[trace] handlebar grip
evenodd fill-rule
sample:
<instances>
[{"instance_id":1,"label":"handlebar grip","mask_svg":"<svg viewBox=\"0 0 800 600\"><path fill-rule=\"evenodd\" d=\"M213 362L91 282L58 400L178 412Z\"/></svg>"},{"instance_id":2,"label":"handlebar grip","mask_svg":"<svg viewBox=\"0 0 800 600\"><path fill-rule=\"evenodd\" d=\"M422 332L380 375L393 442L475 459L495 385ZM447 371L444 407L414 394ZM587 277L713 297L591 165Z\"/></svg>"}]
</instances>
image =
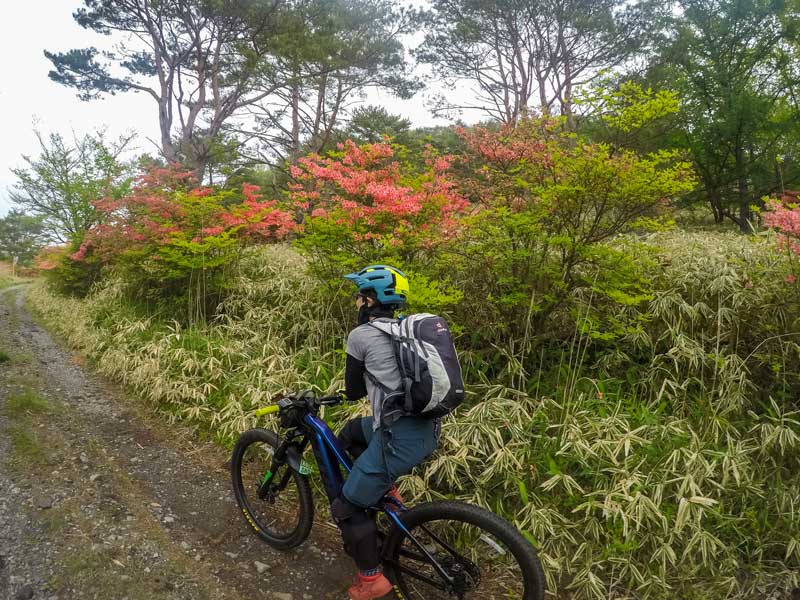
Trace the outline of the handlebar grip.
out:
<instances>
[{"instance_id":1,"label":"handlebar grip","mask_svg":"<svg viewBox=\"0 0 800 600\"><path fill-rule=\"evenodd\" d=\"M255 413L256 416L259 417L274 413L279 411L280 407L277 405L269 405L271 406L264 407L256 410Z\"/></svg>"}]
</instances>

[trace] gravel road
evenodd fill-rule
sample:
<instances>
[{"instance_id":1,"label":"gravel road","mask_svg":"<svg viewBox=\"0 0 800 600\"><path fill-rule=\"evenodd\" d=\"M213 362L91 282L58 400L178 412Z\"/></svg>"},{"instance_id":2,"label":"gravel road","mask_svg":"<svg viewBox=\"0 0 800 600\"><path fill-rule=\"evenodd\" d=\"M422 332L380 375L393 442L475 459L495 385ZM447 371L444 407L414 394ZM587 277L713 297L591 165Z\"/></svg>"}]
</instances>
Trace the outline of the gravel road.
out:
<instances>
[{"instance_id":1,"label":"gravel road","mask_svg":"<svg viewBox=\"0 0 800 600\"><path fill-rule=\"evenodd\" d=\"M287 553L276 552L252 536L237 510L229 485L226 453L210 444L197 443L189 432L156 419L141 403L85 368L82 359L65 350L30 316L25 306L25 285L0 290L0 600L41 599L163 600L238 599L311 600L344 599L353 566L341 552L338 537L330 524L317 522L311 537L300 549Z\"/></svg>"}]
</instances>

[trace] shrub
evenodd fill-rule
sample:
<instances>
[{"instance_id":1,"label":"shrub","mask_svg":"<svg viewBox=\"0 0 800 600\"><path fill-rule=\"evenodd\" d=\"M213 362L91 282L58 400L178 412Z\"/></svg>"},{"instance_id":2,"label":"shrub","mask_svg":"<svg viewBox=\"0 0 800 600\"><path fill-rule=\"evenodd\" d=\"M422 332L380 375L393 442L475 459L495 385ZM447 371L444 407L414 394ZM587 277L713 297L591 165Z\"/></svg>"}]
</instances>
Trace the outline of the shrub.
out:
<instances>
[{"instance_id":1,"label":"shrub","mask_svg":"<svg viewBox=\"0 0 800 600\"><path fill-rule=\"evenodd\" d=\"M489 370L494 378L510 352L522 361L536 355L536 344L569 339L576 327L614 336L614 325L624 333L624 323L612 323L607 316L621 305L635 305L647 300L650 293L642 271L642 255L633 243L619 240L622 233L656 227L652 218L664 210L670 199L693 187L693 178L688 165L671 154L661 153L642 158L625 149L613 152L605 145L587 143L564 132L556 119L527 120L495 131L480 127L461 131L469 150L460 160L467 174L461 184L476 208L439 257L438 272L465 295L454 314L459 323L470 324L473 333L468 346L499 364ZM521 367L532 372L534 367L527 363ZM602 328L595 322L605 317Z\"/></svg>"},{"instance_id":2,"label":"shrub","mask_svg":"<svg viewBox=\"0 0 800 600\"><path fill-rule=\"evenodd\" d=\"M439 309L458 300L459 294L438 285L425 277L425 270L444 243L454 235L459 225L458 217L468 208L468 202L457 192L455 183L448 173L451 161L448 156L438 156L431 151L422 165L401 160L404 148L383 143L358 146L349 141L325 158L314 154L303 159L290 171L295 181L290 186L290 200L303 217L304 231L297 245L310 260L311 272L333 291L341 286L341 276L369 264L388 263L407 271L415 280L411 301L413 305Z\"/></svg>"},{"instance_id":3,"label":"shrub","mask_svg":"<svg viewBox=\"0 0 800 600\"><path fill-rule=\"evenodd\" d=\"M70 258L85 264L98 263L108 271L114 271L125 280L129 297L168 308L168 315L179 317L174 307L176 301L186 307L185 320L195 322L212 313L224 295L230 268L234 265L247 242L281 239L295 229L291 214L278 209L275 202L261 202L257 187L245 185L243 189L244 201L227 206L231 193L197 186L192 174L174 167L167 169L154 168L139 178L131 194L118 199L104 199L94 203L103 220L89 231L80 247Z\"/></svg>"},{"instance_id":4,"label":"shrub","mask_svg":"<svg viewBox=\"0 0 800 600\"><path fill-rule=\"evenodd\" d=\"M38 271L43 274L53 290L61 294L81 298L85 297L100 278L101 264L97 258L88 255L82 260L78 260L74 257L82 245L82 237L77 237L75 241L62 246L52 246L43 248L36 257L35 266Z\"/></svg>"},{"instance_id":5,"label":"shrub","mask_svg":"<svg viewBox=\"0 0 800 600\"><path fill-rule=\"evenodd\" d=\"M723 419L729 413L744 410L761 411L773 399L783 403L800 395L800 298L793 293L793 285L784 281L791 263L777 251L772 236L749 239L738 234L667 232L647 236L654 262L647 270L651 288L651 300L636 306L618 306L613 320L637 325L613 338L598 335L582 347L582 368L560 382L565 393L584 391L602 381L604 392L626 390L646 402L656 402L673 413L688 417L712 413ZM581 380L584 375L591 377L593 381Z\"/></svg>"},{"instance_id":6,"label":"shrub","mask_svg":"<svg viewBox=\"0 0 800 600\"><path fill-rule=\"evenodd\" d=\"M781 200L769 199L766 204L767 209L764 215L764 224L775 229L779 232L780 248L786 252L791 261L793 271L787 275L787 282L794 284L797 283L800 267L798 259L800 255L800 207L796 202L796 196L788 196Z\"/></svg>"}]
</instances>

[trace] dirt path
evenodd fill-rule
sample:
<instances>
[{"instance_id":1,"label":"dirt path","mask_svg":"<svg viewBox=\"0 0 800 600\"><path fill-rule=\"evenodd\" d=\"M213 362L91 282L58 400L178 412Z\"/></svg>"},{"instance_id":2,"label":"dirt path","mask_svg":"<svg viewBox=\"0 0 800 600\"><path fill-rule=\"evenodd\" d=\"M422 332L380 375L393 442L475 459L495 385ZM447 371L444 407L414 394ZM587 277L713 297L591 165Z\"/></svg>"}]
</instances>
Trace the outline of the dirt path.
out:
<instances>
[{"instance_id":1,"label":"dirt path","mask_svg":"<svg viewBox=\"0 0 800 600\"><path fill-rule=\"evenodd\" d=\"M227 468L228 455L214 446L194 443L188 432L151 418L141 404L82 367L82 360L63 350L31 317L24 306L24 285L0 291L0 600L39 598L51 600L96 599L108 600L227 599L320 600L346 599L346 589L353 566L341 555L335 534L318 520L309 542L291 553L278 553L257 540L245 526L231 494Z\"/></svg>"}]
</instances>

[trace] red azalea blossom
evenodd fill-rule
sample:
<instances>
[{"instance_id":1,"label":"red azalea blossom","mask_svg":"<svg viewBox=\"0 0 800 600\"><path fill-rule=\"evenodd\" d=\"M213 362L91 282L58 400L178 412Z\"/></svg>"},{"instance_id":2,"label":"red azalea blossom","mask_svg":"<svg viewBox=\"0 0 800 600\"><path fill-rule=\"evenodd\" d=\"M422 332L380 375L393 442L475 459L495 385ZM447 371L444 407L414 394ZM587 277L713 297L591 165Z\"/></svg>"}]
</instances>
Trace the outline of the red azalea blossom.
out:
<instances>
[{"instance_id":1,"label":"red azalea blossom","mask_svg":"<svg viewBox=\"0 0 800 600\"><path fill-rule=\"evenodd\" d=\"M243 242L248 239L267 240L282 239L297 229L292 214L279 208L276 202L261 200L260 187L244 183L242 190L245 199L242 204L225 207L215 189L208 187L198 187L192 173L178 166L167 168L154 168L139 177L131 193L120 199L100 199L93 204L102 217L102 222L88 231L83 244L71 257L75 260L84 260L89 249L103 262L113 262L128 253L148 252L156 258L159 250L175 243L177 252L193 252L185 243L199 244L209 237L220 236L227 231Z\"/></svg>"},{"instance_id":2,"label":"red azalea blossom","mask_svg":"<svg viewBox=\"0 0 800 600\"><path fill-rule=\"evenodd\" d=\"M767 209L764 214L764 222L766 226L776 229L779 233L779 241L781 248L800 256L800 207L792 203L787 204L778 200L772 199L767 202Z\"/></svg>"},{"instance_id":3,"label":"red azalea blossom","mask_svg":"<svg viewBox=\"0 0 800 600\"><path fill-rule=\"evenodd\" d=\"M449 171L453 160L451 156L436 156L428 149L424 169L420 172L413 172L395 158L392 146L387 143L357 145L350 140L338 146L344 155L337 157L323 157L313 154L299 159L298 165L290 171L295 181L289 186L291 202L313 217L329 219L333 225L350 227L350 237L357 242L395 247L404 245L406 240L413 237L420 243L435 245L456 232L455 216L464 213L470 204L456 189L456 185Z\"/></svg>"}]
</instances>

